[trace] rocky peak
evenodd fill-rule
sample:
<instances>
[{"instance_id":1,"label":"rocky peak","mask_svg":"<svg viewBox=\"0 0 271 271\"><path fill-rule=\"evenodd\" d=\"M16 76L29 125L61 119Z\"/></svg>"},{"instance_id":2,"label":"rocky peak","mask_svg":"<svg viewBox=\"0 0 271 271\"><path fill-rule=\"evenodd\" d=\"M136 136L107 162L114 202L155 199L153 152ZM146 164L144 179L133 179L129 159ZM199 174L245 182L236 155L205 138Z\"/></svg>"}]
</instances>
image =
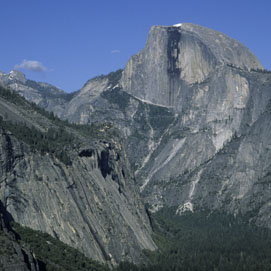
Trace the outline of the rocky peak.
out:
<instances>
[{"instance_id":1,"label":"rocky peak","mask_svg":"<svg viewBox=\"0 0 271 271\"><path fill-rule=\"evenodd\" d=\"M211 51L219 63L231 64L238 67L245 69L263 69L263 67L257 58L253 55L251 51L238 41L229 37L223 33L195 24L189 23L182 23L174 26L182 33L186 33L194 36L205 44Z\"/></svg>"},{"instance_id":2,"label":"rocky peak","mask_svg":"<svg viewBox=\"0 0 271 271\"><path fill-rule=\"evenodd\" d=\"M11 70L8 75L10 80L16 80L22 82L23 84L27 81L26 80L25 74L24 74L21 72L17 70Z\"/></svg>"},{"instance_id":3,"label":"rocky peak","mask_svg":"<svg viewBox=\"0 0 271 271\"><path fill-rule=\"evenodd\" d=\"M183 91L185 87L204 82L209 77L223 67L229 65L246 70L257 69L264 69L257 58L243 45L239 42L221 33L198 25L186 23L170 26L153 26L150 31L146 45L142 51L132 57L128 62L122 77L122 86L128 92L137 97L154 103L176 108L183 96Z\"/></svg>"},{"instance_id":4,"label":"rocky peak","mask_svg":"<svg viewBox=\"0 0 271 271\"><path fill-rule=\"evenodd\" d=\"M5 85L20 84L25 84L27 80L25 76L22 72L16 70L12 70L8 73L5 73L1 71L0 72L0 82ZM16 87L13 88L16 89Z\"/></svg>"},{"instance_id":5,"label":"rocky peak","mask_svg":"<svg viewBox=\"0 0 271 271\"><path fill-rule=\"evenodd\" d=\"M177 213L188 211L195 211L198 207L211 208L222 208L233 213L241 211L245 213L251 208L259 224L270 226L268 211L261 202L257 202L257 198L266 198L267 194L259 180L265 179L269 173L270 164L266 165L270 152L268 148L270 137L265 131L269 128L270 111L268 105L271 98L270 85L270 75L262 66L255 56L241 43L219 32L197 25L185 23L172 26L152 26L146 45L142 51L131 57L125 68L121 81L123 89L135 97L153 104L166 106L176 115L174 125L168 127L165 131L162 139L156 142L149 140L149 151L136 171L137 180L141 188L141 194L150 205L153 212L164 206L179 206ZM224 174L218 173L219 166ZM255 193L261 190L261 197ZM153 129L148 134L153 136Z\"/></svg>"}]
</instances>

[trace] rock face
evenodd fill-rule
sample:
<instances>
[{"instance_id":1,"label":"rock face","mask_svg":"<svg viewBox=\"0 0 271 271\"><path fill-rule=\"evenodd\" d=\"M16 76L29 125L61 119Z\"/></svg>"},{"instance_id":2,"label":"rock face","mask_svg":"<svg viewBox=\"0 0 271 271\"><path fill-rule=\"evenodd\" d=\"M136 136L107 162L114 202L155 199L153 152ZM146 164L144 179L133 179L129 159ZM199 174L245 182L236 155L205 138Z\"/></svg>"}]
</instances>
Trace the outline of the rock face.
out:
<instances>
[{"instance_id":1,"label":"rock face","mask_svg":"<svg viewBox=\"0 0 271 271\"><path fill-rule=\"evenodd\" d=\"M224 98L215 95L215 90L210 98L206 111L199 112L193 110L190 115L180 116L179 129L175 126L166 136L164 146L160 146L146 167L141 170L141 178L145 180L142 188L146 200L153 206L154 211L165 205L175 206L179 205L178 212L200 208L215 209L223 209L230 212L236 213L240 212L245 213L249 212L262 224L270 226L269 217L266 205L269 200L268 192L261 181L264 177L266 186L270 181L267 176L270 164L266 158L270 156L269 144L270 139L267 130L269 126L267 119L270 119L269 111L271 82L270 74L251 73L238 70L238 77L247 78L249 94L244 108L230 106L230 100L229 94ZM219 89L217 84L214 90Z\"/></svg>"},{"instance_id":2,"label":"rock face","mask_svg":"<svg viewBox=\"0 0 271 271\"><path fill-rule=\"evenodd\" d=\"M156 245L152 242L150 223L145 209L139 197L138 188L136 188L130 166L122 147L112 136L102 137L108 127L104 126L97 131L99 137L95 139L92 135L88 138L79 134L74 130L68 130L78 139L75 145L62 146L66 153L70 157L72 164L67 165L53 155L48 153L41 154L39 150L35 151L13 134L4 129L0 134L0 168L1 172L0 183L0 199L15 221L22 225L41 231L45 231L66 243L82 251L86 255L97 260L114 264L123 259L129 259L136 262L140 259L142 249L155 249ZM10 111L17 114L16 122L21 123L28 119L38 128L42 131L46 131L50 127L58 130L56 124L29 108L25 109L14 105L8 101L4 102L9 105L9 109L2 113L2 118L7 119Z\"/></svg>"},{"instance_id":3,"label":"rock face","mask_svg":"<svg viewBox=\"0 0 271 271\"><path fill-rule=\"evenodd\" d=\"M25 75L19 71L13 70L8 73L0 73L0 81L3 85L11 88L15 90L20 94L30 101L35 103L40 106L45 108L49 111L54 111L56 115L63 111L65 103L72 98L73 94L68 94L61 90L56 87L46 83L38 82L26 79Z\"/></svg>"},{"instance_id":4,"label":"rock face","mask_svg":"<svg viewBox=\"0 0 271 271\"><path fill-rule=\"evenodd\" d=\"M255 56L243 45L221 33L200 26L189 24L166 27L156 26L152 28L145 48L129 60L119 81L110 84L108 78L104 77L89 84L91 88L80 91L77 97L70 102L73 112L66 114L68 120L84 123L95 121L112 121L123 131L126 150L144 199L150 204L151 211L155 211L164 206L178 206L177 213L196 210L197 208L220 209L233 213L249 213L260 224L270 227L268 206L269 198L263 179L268 183L269 160L263 157L269 157L269 138L265 122L269 119L268 111L271 95L271 75L264 70ZM262 135L258 137L252 135L256 130ZM93 97L86 100L86 95Z\"/></svg>"},{"instance_id":5,"label":"rock face","mask_svg":"<svg viewBox=\"0 0 271 271\"><path fill-rule=\"evenodd\" d=\"M165 206L178 206L177 213L196 210L197 208L220 209L233 213L249 213L260 224L270 227L268 202L269 198L266 188L270 164L265 157L269 157L269 137L267 131L268 108L271 96L271 73L265 72L256 57L243 45L221 33L200 26L189 24L182 24L177 26L165 27L156 26L152 28L145 48L129 60L120 80L115 86L105 87L102 93L96 96L95 102L90 102L92 110L84 110L85 122L106 120L113 121L124 131L125 144L127 153L136 175L137 182L141 189L142 195L153 211ZM262 136L252 136L257 130Z\"/></svg>"},{"instance_id":6,"label":"rock face","mask_svg":"<svg viewBox=\"0 0 271 271\"><path fill-rule=\"evenodd\" d=\"M12 231L9 222L9 215L3 206L2 202L0 202L0 238L1 242L0 253L0 270L11 271L15 270L22 271L38 271L40 270L38 261L37 261L32 253L28 249L24 248L20 245L16 239L15 235Z\"/></svg>"},{"instance_id":7,"label":"rock face","mask_svg":"<svg viewBox=\"0 0 271 271\"><path fill-rule=\"evenodd\" d=\"M271 75L263 69L256 57L244 46L220 33L193 24L182 24L177 26L167 27L152 27L146 46L141 52L130 59L123 73L121 84L124 90L136 97L150 103L166 106L175 113L175 120L174 125L169 123L161 138L153 144L148 155L136 172L137 178L141 186L142 195L154 211L165 205L178 206L177 214L188 210L192 211L198 208L221 209L235 213L250 213L258 223L270 227L268 206L269 196L262 180L269 184L268 175L270 164L265 157L269 157L269 135L265 132L268 126L270 100L271 96ZM262 134L257 138L256 133Z\"/></svg>"},{"instance_id":8,"label":"rock face","mask_svg":"<svg viewBox=\"0 0 271 271\"><path fill-rule=\"evenodd\" d=\"M122 255L136 255L141 248L155 248L149 236L150 231L146 215L138 198L132 175L135 174L137 187L140 187L141 195L149 205L152 212L164 206L175 206L178 214L199 209L219 209L231 213L241 213L249 215L260 225L270 227L270 185L271 181L270 136L271 74L265 71L257 59L245 46L221 33L194 24L182 24L174 26L156 26L151 29L147 43L143 50L129 60L123 72L120 71L88 81L82 89L71 96L60 105L55 97L49 99L58 105L54 108L41 103L46 109L71 122L84 124L96 122L103 123L114 123L122 132L121 140L132 170L130 171L125 157L111 164L99 162L101 158L106 161L112 161L123 153L117 150L118 143L100 142L94 147L87 146L73 154L77 157L72 166L67 168L57 161L48 156L40 157L25 150L23 162L26 167L15 165L23 170L21 183L34 182L35 174L42 180L33 188L24 184L20 193L26 198L21 205L31 202L34 197L36 202L30 204L28 215L22 218L13 203L8 209L17 220L34 228L40 228L52 234L56 233L61 239L82 249L88 255L94 252L97 259L105 260L104 254L100 248L99 242L114 259L122 259ZM87 238L92 227L99 237L95 242L95 234L90 235L93 241L91 249L87 249L84 242L79 244L79 240ZM125 241L121 242L121 255L113 247L130 236L131 246L125 246ZM70 221L62 210L68 209L67 202L72 206L72 218ZM83 209L91 210L93 216L84 215ZM89 196L91 200L87 202L87 195L94 195L97 189L99 197ZM137 206L138 213L134 208L127 210L124 206ZM80 222L87 230L80 226L75 227L75 220ZM73 228L80 238L76 239L72 234ZM113 216L120 211L122 219ZM78 179L81 183L74 186L73 182ZM3 177L13 181L14 174L9 177ZM31 194L40 195L43 190L41 199ZM77 168L82 168L84 173L79 173ZM40 210L35 212L35 220L31 214L35 210ZM109 203L113 194L114 204ZM99 211L100 203L105 211ZM41 203L53 201L45 206ZM54 218L48 217L48 213L53 214ZM133 252L134 245L139 249ZM64 223L57 224L58 219ZM114 232L117 224L118 232Z\"/></svg>"},{"instance_id":9,"label":"rock face","mask_svg":"<svg viewBox=\"0 0 271 271\"><path fill-rule=\"evenodd\" d=\"M160 105L171 106L181 112L184 106L187 86L202 83L207 79L217 72L218 68L228 64L233 65L242 69L256 69L263 68L256 58L248 49L238 42L230 38L223 34L197 25L184 23L180 25L167 27L159 26L155 26L151 28L146 46L141 52L133 56L128 62L123 74L121 82L122 87L128 92L137 97Z\"/></svg>"}]
</instances>

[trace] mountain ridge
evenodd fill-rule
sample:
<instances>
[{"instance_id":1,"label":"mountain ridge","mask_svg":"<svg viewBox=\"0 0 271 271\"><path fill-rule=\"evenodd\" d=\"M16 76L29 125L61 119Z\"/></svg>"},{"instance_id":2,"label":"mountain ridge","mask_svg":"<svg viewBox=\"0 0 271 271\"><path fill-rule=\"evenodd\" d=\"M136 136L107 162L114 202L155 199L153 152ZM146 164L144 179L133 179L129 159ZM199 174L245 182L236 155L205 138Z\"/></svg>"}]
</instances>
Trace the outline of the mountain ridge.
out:
<instances>
[{"instance_id":1,"label":"mountain ridge","mask_svg":"<svg viewBox=\"0 0 271 271\"><path fill-rule=\"evenodd\" d=\"M116 142L114 128L106 124L98 126L80 127L76 125L69 125L26 101L15 92L7 89L0 88L0 100L9 106L8 111L1 105L1 136L1 159L0 200L16 222L34 229L46 232L66 243L76 247L86 255L97 260L114 264L125 257L133 261L139 261L142 249L155 249L155 245L152 240L150 223L146 212L138 194L126 155L122 153L123 149L121 143ZM29 125L27 130L26 121Z\"/></svg>"},{"instance_id":2,"label":"mountain ridge","mask_svg":"<svg viewBox=\"0 0 271 271\"><path fill-rule=\"evenodd\" d=\"M269 135L270 128L271 74L263 68L255 56L240 43L216 31L192 24L185 24L165 27L161 26L152 26L146 45L142 51L130 58L125 69L89 80L79 91L65 99L63 95L42 97L46 102L36 102L68 123L99 126L97 134L102 133L105 127L112 125L118 129L120 135L112 138L114 142L108 141L95 143L98 150L93 152L93 145L82 148L76 154L81 156L78 166L93 171L105 188L110 186L117 194L113 199L120 205L110 213L119 212L125 201L120 195L127 177L113 161L120 155L124 155L124 166L134 184L129 183L125 191L128 196L130 188L141 211L135 219L138 227L134 232L139 233L143 220L145 238L137 237L131 241L138 243L140 248L145 247L155 248L150 236L151 231L147 216L139 197L143 199L149 211L156 212L165 207L175 207L175 214L182 215L187 212L195 212L203 209L212 212L218 210L235 215L248 215L257 225L271 228L270 219L270 196L271 143ZM128 254L133 260L138 260L140 249L135 251L131 248L126 248L120 256L116 250L113 257L116 261ZM54 167L58 179L65 178L70 174L76 179L70 169L61 164L61 173ZM120 136L124 152L118 152L115 148L118 144ZM38 156L30 161L41 159L46 164L48 159ZM89 190L90 196L95 202L94 191ZM113 245L109 248L106 243L100 243L111 252ZM102 197L101 201L107 206L109 200ZM72 180L66 189L74 189ZM96 223L105 219L101 213ZM100 161L102 157L107 161L105 165ZM41 229L53 234L51 229ZM14 207L10 212L17 215ZM116 239L111 242L118 247ZM39 171L38 178L45 174ZM29 212L27 222L32 217ZM105 231L102 225L99 232ZM49 225L53 222L47 217ZM119 227L125 227L127 221ZM96 256L100 261L104 257ZM21 94L28 99L22 90Z\"/></svg>"}]
</instances>

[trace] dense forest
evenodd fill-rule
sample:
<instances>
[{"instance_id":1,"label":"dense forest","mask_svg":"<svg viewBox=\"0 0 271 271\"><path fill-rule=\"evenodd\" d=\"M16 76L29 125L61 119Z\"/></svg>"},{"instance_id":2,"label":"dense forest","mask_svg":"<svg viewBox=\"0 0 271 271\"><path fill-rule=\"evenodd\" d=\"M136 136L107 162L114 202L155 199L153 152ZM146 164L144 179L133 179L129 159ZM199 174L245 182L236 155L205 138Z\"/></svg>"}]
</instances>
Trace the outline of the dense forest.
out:
<instances>
[{"instance_id":1,"label":"dense forest","mask_svg":"<svg viewBox=\"0 0 271 271\"><path fill-rule=\"evenodd\" d=\"M31 115L37 114L42 118L43 116L46 121L45 127L43 127L44 132L33 125L26 124L23 119L19 121L10 119L4 114L0 116L0 127L4 133L10 133L18 139L23 141L30 147L31 151L38 151L42 154L49 153L55 156L62 162L68 166L72 164L72 160L69 155L69 150L75 149L81 142L80 135L89 139L101 139L111 141L112 138L122 139L120 133L116 127L111 123L93 123L88 125L74 124L68 122L60 119L51 112L49 112L40 107L35 104L28 101L23 97L11 89L0 86L0 96L5 100L22 108Z\"/></svg>"},{"instance_id":2,"label":"dense forest","mask_svg":"<svg viewBox=\"0 0 271 271\"><path fill-rule=\"evenodd\" d=\"M19 224L13 223L13 229L16 233L17 237L22 245L30 248L35 254L39 262L41 271L53 271L57 270L62 271L68 270L72 271L79 270L107 271L109 270L108 266L99 263L86 257L81 253L77 250L69 246L54 238L48 234L33 230L29 228L20 226Z\"/></svg>"},{"instance_id":3,"label":"dense forest","mask_svg":"<svg viewBox=\"0 0 271 271\"><path fill-rule=\"evenodd\" d=\"M249 218L241 215L235 217L217 212L208 212L204 211L196 213L187 212L181 216L175 214L175 208L164 208L152 216L152 222L154 229L154 238L159 248L157 252L145 252L148 259L147 263L138 266L128 263L122 263L114 270L119 271L153 271L157 270L164 271L211 271L209 270L230 271L271 270L271 231L267 229L259 228L254 225L249 223Z\"/></svg>"},{"instance_id":4,"label":"dense forest","mask_svg":"<svg viewBox=\"0 0 271 271\"><path fill-rule=\"evenodd\" d=\"M71 160L65 150L65 145L70 145L74 142L74 137L63 129L59 129L49 128L47 132L42 132L34 127L30 128L21 123L14 123L11 121L4 121L0 115L0 127L5 131L11 132L16 138L20 139L30 146L31 150L34 151L39 150L42 154L49 153L53 154L61 161L67 165L71 165Z\"/></svg>"},{"instance_id":5,"label":"dense forest","mask_svg":"<svg viewBox=\"0 0 271 271\"><path fill-rule=\"evenodd\" d=\"M117 266L113 268L113 271L208 271L212 270L216 271L250 271L259 270L263 271L271 270L271 231L267 229L259 228L249 223L249 218L242 216L234 216L216 212L209 213L205 211L194 213L186 213L181 216L175 214L175 208L164 208L151 216L152 223L154 231L154 239L159 249L156 252L144 251L142 257L142 263L137 265L127 262L122 262ZM42 264L44 270L84 270L107 271L111 270L108 266L86 258L83 254L55 239L46 233L39 232L14 224L13 227L23 245L28 245Z\"/></svg>"}]
</instances>

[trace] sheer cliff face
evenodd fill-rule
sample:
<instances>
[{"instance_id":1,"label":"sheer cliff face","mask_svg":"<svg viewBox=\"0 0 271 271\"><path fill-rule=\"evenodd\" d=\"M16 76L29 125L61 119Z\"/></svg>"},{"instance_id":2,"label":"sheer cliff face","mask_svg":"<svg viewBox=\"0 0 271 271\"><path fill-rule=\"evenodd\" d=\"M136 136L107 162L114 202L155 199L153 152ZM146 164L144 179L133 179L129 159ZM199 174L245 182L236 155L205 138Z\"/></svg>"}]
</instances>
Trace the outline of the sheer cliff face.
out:
<instances>
[{"instance_id":1,"label":"sheer cliff face","mask_svg":"<svg viewBox=\"0 0 271 271\"><path fill-rule=\"evenodd\" d=\"M137 262L140 258L142 249L155 249L156 245L152 242L150 223L145 209L139 197L139 192L134 183L134 178L122 146L112 137L108 139L103 138L105 126L98 131L99 138L87 137L70 130L69 132L78 138L78 142L74 145L67 145L62 148L70 158L72 164L68 165L62 162L52 154L47 153L41 154L40 151L31 149L28 145L6 130L1 128L0 135L0 201L16 222L34 229L46 232L83 252L88 257L104 262L114 263L126 259ZM18 123L31 123L41 131L46 131L50 127L56 127L54 123L36 112L29 111L1 98L1 104L0 116L10 121L14 120Z\"/></svg>"},{"instance_id":2,"label":"sheer cliff face","mask_svg":"<svg viewBox=\"0 0 271 271\"><path fill-rule=\"evenodd\" d=\"M187 23L169 27L155 26L151 28L146 46L141 52L131 58L128 62L123 74L122 82L122 87L128 92L137 97L154 103L176 108L180 111L183 107L184 97L187 91L187 87L193 84L203 82L221 67L226 64L230 64L245 69L252 69L263 68L259 62L248 49L238 42L221 33L196 25Z\"/></svg>"},{"instance_id":3,"label":"sheer cliff face","mask_svg":"<svg viewBox=\"0 0 271 271\"><path fill-rule=\"evenodd\" d=\"M151 29L146 46L141 52L131 58L121 76L104 76L91 80L63 106L60 111L58 106L54 112L63 118L76 123L102 122L106 121L113 122L123 133L123 141L126 153L136 177L136 184L140 187L141 195L150 205L151 210L155 211L164 206L178 206L176 212L180 214L186 211L194 211L201 208L220 209L233 213L249 213L259 224L271 227L270 220L270 185L271 181L270 136L270 123L271 75L264 70L255 56L243 45L221 33L194 24L182 24L168 27L156 26ZM63 169L64 174L53 162L52 179L63 180L69 175L76 180L79 173L76 168ZM113 175L100 180L97 176L99 168L92 166L87 171L94 175L106 191L114 184ZM80 167L85 168L86 158L97 164L102 152L101 145L91 158L80 157L77 162ZM54 225L44 229L52 234L51 227L60 235L61 227L65 227L66 232L72 231L67 223L59 226ZM38 171L41 176L48 169L39 170L38 159L31 158L32 172ZM126 195L135 186L128 186L126 177L119 175L119 180L126 180ZM145 247L138 232L136 239L140 248ZM127 204L118 194L114 199L120 204ZM43 223L47 223L41 211L36 213ZM126 222L117 227L123 227L126 237L128 232ZM113 213L118 212L118 207L105 215L111 218ZM78 184L77 193L80 198L83 191ZM72 239L68 233L67 242L78 244ZM144 211L138 221L146 221ZM103 225L94 232L106 231ZM67 193L61 197L72 197L71 191ZM107 239L103 237L105 247L109 247ZM84 178L91 180L92 177L84 177L83 185L88 182ZM81 228L78 235L84 237L84 232ZM43 157L42 164L47 165L48 161ZM100 215L96 220L103 221L104 216ZM96 258L101 258L101 252L96 252ZM35 228L37 224L29 220L30 224ZM115 241L122 234L113 234L116 238ZM118 225L118 218L111 223ZM106 193L103 198L107 207ZM148 247L154 247L150 240ZM109 186L104 183L109 178ZM46 210L54 209L52 205ZM64 215L61 211L57 216ZM79 213L76 217L80 222ZM127 196L126 200L133 197ZM14 208L13 213L17 215Z\"/></svg>"},{"instance_id":4,"label":"sheer cliff face","mask_svg":"<svg viewBox=\"0 0 271 271\"><path fill-rule=\"evenodd\" d=\"M130 59L123 73L121 84L124 90L147 103L165 106L175 113L174 126L170 122L159 140L149 141L149 153L141 161L141 165L136 172L137 179L141 186L142 195L151 206L154 211L166 205L179 205L177 213L194 210L198 208L218 208L233 212L249 212L255 216L259 224L269 225L267 204L269 197L263 185L263 179L267 182L270 164L264 157L269 157L270 153L269 148L259 146L270 146L269 137L266 130L268 116L268 106L271 96L270 74L258 71L263 69L256 57L243 45L221 33L200 26L189 24L183 24L169 27L156 26L151 29L146 46L141 52ZM257 131L261 134L258 138L254 135Z\"/></svg>"},{"instance_id":5,"label":"sheer cliff face","mask_svg":"<svg viewBox=\"0 0 271 271\"><path fill-rule=\"evenodd\" d=\"M152 249L156 248L150 236L151 231L145 210L138 197L137 190L134 185L132 176L125 160L117 147L104 143L94 146L89 146L79 152L74 158L73 165L69 167L49 155L44 156L29 152L28 148L9 135L1 133L1 169L1 200L12 215L16 222L34 229L47 232L53 236L83 252L89 257L100 261L113 263L123 259L129 259L133 261L139 261L142 249Z\"/></svg>"}]
</instances>

